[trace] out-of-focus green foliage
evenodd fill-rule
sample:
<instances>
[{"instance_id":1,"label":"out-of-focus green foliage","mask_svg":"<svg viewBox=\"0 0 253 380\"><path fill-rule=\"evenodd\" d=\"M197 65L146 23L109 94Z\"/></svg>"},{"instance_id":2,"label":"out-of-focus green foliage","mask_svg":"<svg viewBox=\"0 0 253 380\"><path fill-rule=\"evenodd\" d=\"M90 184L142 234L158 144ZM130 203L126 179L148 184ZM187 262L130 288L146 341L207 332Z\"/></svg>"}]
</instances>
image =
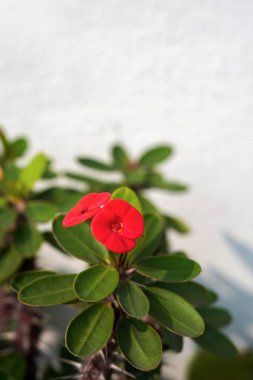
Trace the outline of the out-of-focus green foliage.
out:
<instances>
[{"instance_id":1,"label":"out-of-focus green foliage","mask_svg":"<svg viewBox=\"0 0 253 380\"><path fill-rule=\"evenodd\" d=\"M206 352L199 352L193 360L190 365L188 373L187 380L230 380L253 380L253 352L247 352L240 354L236 357L230 358L225 358Z\"/></svg>"},{"instance_id":2,"label":"out-of-focus green foliage","mask_svg":"<svg viewBox=\"0 0 253 380\"><path fill-rule=\"evenodd\" d=\"M26 259L31 259L35 258L44 240L43 234L41 234L38 224L49 222L58 211L64 211L66 206L62 207L65 198L68 207L72 207L82 195L76 191L62 188L49 187L41 192L36 190L37 182L46 179L56 177L51 168L51 163L43 153L36 154L26 165L22 166L16 161L23 156L26 151L28 145L25 138L18 138L14 140L10 140L6 135L3 130L0 130L0 141L1 145L0 162L0 284L6 282L20 267L25 265Z\"/></svg>"},{"instance_id":3,"label":"out-of-focus green foliage","mask_svg":"<svg viewBox=\"0 0 253 380\"><path fill-rule=\"evenodd\" d=\"M20 305L9 289L9 280L18 272L36 268L39 250L47 235L42 233L40 224L49 222L57 212L66 210L61 205L63 198L67 199L66 205L72 207L83 194L64 188L55 188L49 187L42 191L37 191L37 183L46 180L55 178L56 174L51 167L51 161L42 153L38 153L24 165L19 164L19 160L26 152L28 145L27 140L22 137L12 140L0 128L0 379L17 380L33 379L37 378L36 369L36 363L38 352L37 347L39 335L42 329L42 325L40 312ZM27 282L38 280L32 271L25 278L15 277L12 288L21 289ZM64 299L68 301L73 299L65 288L64 293ZM43 297L42 289L38 288L41 293L40 302ZM45 195L51 195L51 199L45 199ZM40 272L40 278L46 272ZM47 275L53 274L47 271Z\"/></svg>"}]
</instances>

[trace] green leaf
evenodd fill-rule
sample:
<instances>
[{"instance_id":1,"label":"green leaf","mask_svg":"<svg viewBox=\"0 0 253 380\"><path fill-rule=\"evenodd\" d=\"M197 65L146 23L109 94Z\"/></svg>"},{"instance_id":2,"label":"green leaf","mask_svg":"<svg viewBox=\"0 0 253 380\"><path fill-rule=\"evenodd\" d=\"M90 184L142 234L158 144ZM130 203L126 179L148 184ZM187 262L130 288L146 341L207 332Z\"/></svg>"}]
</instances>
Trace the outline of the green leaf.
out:
<instances>
[{"instance_id":1,"label":"green leaf","mask_svg":"<svg viewBox=\"0 0 253 380\"><path fill-rule=\"evenodd\" d=\"M0 126L0 140L2 144L4 149L7 149L9 144L9 141L5 132L1 124Z\"/></svg>"},{"instance_id":2,"label":"green leaf","mask_svg":"<svg viewBox=\"0 0 253 380\"><path fill-rule=\"evenodd\" d=\"M29 258L34 257L37 252L39 249L43 240L42 237L41 233L37 230L33 224L26 222L25 223L19 226L14 235L14 245L16 249L19 253L25 257Z\"/></svg>"},{"instance_id":3,"label":"green leaf","mask_svg":"<svg viewBox=\"0 0 253 380\"><path fill-rule=\"evenodd\" d=\"M144 288L147 295L150 303L150 315L158 322L164 327L173 332L180 335L192 337L196 337L202 334L204 330L204 323L201 317L197 311L186 301L181 297L174 293L167 290L162 289L153 287Z\"/></svg>"},{"instance_id":4,"label":"green leaf","mask_svg":"<svg viewBox=\"0 0 253 380\"><path fill-rule=\"evenodd\" d=\"M118 182L104 182L100 180L85 175L81 175L76 173L70 172L66 172L65 175L69 178L79 181L83 182L89 186L89 193L92 192L112 192L117 189L119 185Z\"/></svg>"},{"instance_id":5,"label":"green leaf","mask_svg":"<svg viewBox=\"0 0 253 380\"><path fill-rule=\"evenodd\" d=\"M178 182L166 181L161 181L157 183L154 183L154 186L161 189L167 190L171 192L183 192L188 190L188 186L184 184Z\"/></svg>"},{"instance_id":6,"label":"green leaf","mask_svg":"<svg viewBox=\"0 0 253 380\"><path fill-rule=\"evenodd\" d=\"M20 157L24 154L27 149L28 143L27 145L27 140L24 138L19 138L17 139L9 145L8 150L8 158L15 159Z\"/></svg>"},{"instance_id":7,"label":"green leaf","mask_svg":"<svg viewBox=\"0 0 253 380\"><path fill-rule=\"evenodd\" d=\"M57 212L57 208L52 204L46 202L40 201L30 201L27 206L26 211L26 213L31 220L38 223L43 223L48 221L52 219Z\"/></svg>"},{"instance_id":8,"label":"green leaf","mask_svg":"<svg viewBox=\"0 0 253 380\"><path fill-rule=\"evenodd\" d=\"M190 229L188 225L182 220L173 216L165 215L164 214L165 225L166 227L176 231L177 232L182 234L186 234L190 232Z\"/></svg>"},{"instance_id":9,"label":"green leaf","mask_svg":"<svg viewBox=\"0 0 253 380\"><path fill-rule=\"evenodd\" d=\"M47 160L47 165L43 174L42 178L45 179L52 179L57 177L58 175L52 168L52 161L48 159Z\"/></svg>"},{"instance_id":10,"label":"green leaf","mask_svg":"<svg viewBox=\"0 0 253 380\"><path fill-rule=\"evenodd\" d=\"M4 175L4 179L3 177L4 182L8 182L12 181L14 182L18 180L19 178L20 173L20 169L12 162L7 162L5 163L4 163L3 167Z\"/></svg>"},{"instance_id":11,"label":"green leaf","mask_svg":"<svg viewBox=\"0 0 253 380\"><path fill-rule=\"evenodd\" d=\"M79 274L76 278L74 285L74 290L78 298L84 301L89 302L97 302L102 300L109 296L114 291L118 284L119 279L119 275L117 270L113 268L103 264L97 264L87 269Z\"/></svg>"},{"instance_id":12,"label":"green leaf","mask_svg":"<svg viewBox=\"0 0 253 380\"><path fill-rule=\"evenodd\" d=\"M155 368L160 364L162 352L162 346L160 338L156 331L150 326L140 320L132 319L133 318L125 319L121 318L118 323L116 329L116 335L117 341L125 357L134 367L139 369L143 371L149 371Z\"/></svg>"},{"instance_id":13,"label":"green leaf","mask_svg":"<svg viewBox=\"0 0 253 380\"><path fill-rule=\"evenodd\" d=\"M163 221L159 214L153 213L144 215L144 220L145 225L144 232L144 237L138 241L135 248L128 254L127 258L128 264L132 264L147 256L151 256L155 251L159 245L162 236L163 230Z\"/></svg>"},{"instance_id":14,"label":"green leaf","mask_svg":"<svg viewBox=\"0 0 253 380\"><path fill-rule=\"evenodd\" d=\"M199 274L201 270L199 264L194 261L187 258L182 257L170 256L158 256L156 257L150 257L143 260L136 264L137 271L144 275L154 279L159 280L165 282L170 282L174 283L179 282L185 282L191 280Z\"/></svg>"},{"instance_id":15,"label":"green leaf","mask_svg":"<svg viewBox=\"0 0 253 380\"><path fill-rule=\"evenodd\" d=\"M148 313L149 309L149 303L147 298L139 286L137 286L134 282L130 281L120 281L119 285L116 291L117 300L123 310L129 315L133 317L138 319L144 317Z\"/></svg>"},{"instance_id":16,"label":"green leaf","mask_svg":"<svg viewBox=\"0 0 253 380\"><path fill-rule=\"evenodd\" d=\"M99 261L109 262L109 258L107 249L100 243L94 238L90 230L90 226L86 223L82 223L71 227L65 228L62 226L62 222L65 215L59 214L54 218L53 223L53 233L56 240L59 245L68 253L78 258L91 264L95 264Z\"/></svg>"},{"instance_id":17,"label":"green leaf","mask_svg":"<svg viewBox=\"0 0 253 380\"><path fill-rule=\"evenodd\" d=\"M143 165L152 166L157 164L167 159L171 156L173 152L173 148L170 146L166 145L162 145L153 148L147 151L140 157L139 162L139 163Z\"/></svg>"},{"instance_id":18,"label":"green leaf","mask_svg":"<svg viewBox=\"0 0 253 380\"><path fill-rule=\"evenodd\" d=\"M9 279L18 269L21 265L24 259L21 254L16 251L14 247L10 247L8 250L2 251L1 250L0 257L0 283L2 283Z\"/></svg>"},{"instance_id":19,"label":"green leaf","mask_svg":"<svg viewBox=\"0 0 253 380\"><path fill-rule=\"evenodd\" d=\"M124 186L119 188L112 193L112 195L111 199L121 199L126 201L132 205L134 207L141 212L142 212L142 209L140 201L138 197L135 192L131 189L127 187Z\"/></svg>"},{"instance_id":20,"label":"green leaf","mask_svg":"<svg viewBox=\"0 0 253 380\"><path fill-rule=\"evenodd\" d=\"M20 180L23 184L25 187L27 191L31 190L36 182L41 178L46 168L47 164L47 159L44 154L40 153L39 152L28 164L28 165L23 168L20 174Z\"/></svg>"},{"instance_id":21,"label":"green leaf","mask_svg":"<svg viewBox=\"0 0 253 380\"><path fill-rule=\"evenodd\" d=\"M221 332L215 328L207 324L206 323L205 330L203 334L203 335L199 337L194 339L196 343L202 347L204 349L217 355L229 358L229 357L233 357L237 354L237 350L235 346L228 337L227 337Z\"/></svg>"},{"instance_id":22,"label":"green leaf","mask_svg":"<svg viewBox=\"0 0 253 380\"><path fill-rule=\"evenodd\" d=\"M148 185L151 186L161 189L164 189L173 192L180 192L185 191L189 188L184 184L172 181L168 181L164 180L160 173L148 173L146 180Z\"/></svg>"},{"instance_id":23,"label":"green leaf","mask_svg":"<svg viewBox=\"0 0 253 380\"><path fill-rule=\"evenodd\" d=\"M52 247L64 254L67 255L66 251L65 251L60 247L55 238L53 234L49 231L45 231L44 233L43 231L43 235L45 242L46 242Z\"/></svg>"},{"instance_id":24,"label":"green leaf","mask_svg":"<svg viewBox=\"0 0 253 380\"><path fill-rule=\"evenodd\" d=\"M142 185L145 181L146 175L142 168L137 168L133 169L128 169L124 170L124 174L125 178L124 182L129 186L135 186Z\"/></svg>"},{"instance_id":25,"label":"green leaf","mask_svg":"<svg viewBox=\"0 0 253 380\"><path fill-rule=\"evenodd\" d=\"M119 145L115 145L112 149L112 156L114 164L115 167L119 169L123 169L127 166L128 162L128 157L126 152L123 147Z\"/></svg>"},{"instance_id":26,"label":"green leaf","mask_svg":"<svg viewBox=\"0 0 253 380\"><path fill-rule=\"evenodd\" d=\"M111 305L107 303L102 303L98 304L94 304L79 314L70 321L66 333L66 346L70 352L77 356L83 357L91 355L101 350L112 334L114 319L114 313Z\"/></svg>"},{"instance_id":27,"label":"green leaf","mask_svg":"<svg viewBox=\"0 0 253 380\"><path fill-rule=\"evenodd\" d=\"M4 228L8 227L13 224L13 223L15 220L17 215L14 209L9 207L10 206L0 207L0 228Z\"/></svg>"},{"instance_id":28,"label":"green leaf","mask_svg":"<svg viewBox=\"0 0 253 380\"><path fill-rule=\"evenodd\" d=\"M38 279L55 273L51 271L37 270L31 270L33 271L28 271L19 273L14 276L11 281L11 286L13 290L18 292L19 290L28 284Z\"/></svg>"},{"instance_id":29,"label":"green leaf","mask_svg":"<svg viewBox=\"0 0 253 380\"><path fill-rule=\"evenodd\" d=\"M72 301L76 299L76 295L73 288L73 284L76 276L76 274L53 274L38 279L32 282L21 288L18 298L19 298L19 301L25 304L33 306L50 306L63 304Z\"/></svg>"},{"instance_id":30,"label":"green leaf","mask_svg":"<svg viewBox=\"0 0 253 380\"><path fill-rule=\"evenodd\" d=\"M166 329L162 328L161 330L162 340L165 345L169 347L169 349L177 353L181 352L183 348L183 337L179 335L177 335Z\"/></svg>"},{"instance_id":31,"label":"green leaf","mask_svg":"<svg viewBox=\"0 0 253 380\"><path fill-rule=\"evenodd\" d=\"M75 190L70 189L66 188L53 187L48 189L47 189L37 193L33 195L33 200L44 201L49 202L53 204L57 207L59 212L66 212L76 205L76 204L85 194L82 193Z\"/></svg>"},{"instance_id":32,"label":"green leaf","mask_svg":"<svg viewBox=\"0 0 253 380\"><path fill-rule=\"evenodd\" d=\"M199 284L194 282L189 282L183 283L171 284L162 282L158 282L153 284L153 286L165 289L175 293L182 297L194 306L199 306L209 304L212 299L212 295L208 289Z\"/></svg>"},{"instance_id":33,"label":"green leaf","mask_svg":"<svg viewBox=\"0 0 253 380\"><path fill-rule=\"evenodd\" d=\"M206 322L210 325L216 328L221 328L227 326L231 321L231 316L227 310L219 307L202 307L197 309L199 313L205 321Z\"/></svg>"},{"instance_id":34,"label":"green leaf","mask_svg":"<svg viewBox=\"0 0 253 380\"><path fill-rule=\"evenodd\" d=\"M98 170L103 171L114 171L115 169L116 168L112 165L104 163L98 160L94 159L79 157L78 160L79 163L87 167Z\"/></svg>"},{"instance_id":35,"label":"green leaf","mask_svg":"<svg viewBox=\"0 0 253 380\"><path fill-rule=\"evenodd\" d=\"M26 364L23 355L19 352L14 351L7 354L3 353L0 357L0 379L3 380L24 380ZM1 374L3 373L4 375Z\"/></svg>"},{"instance_id":36,"label":"green leaf","mask_svg":"<svg viewBox=\"0 0 253 380\"><path fill-rule=\"evenodd\" d=\"M143 212L144 214L155 213L157 214L158 212L158 210L152 202L148 199L142 196L140 196L141 203Z\"/></svg>"}]
</instances>

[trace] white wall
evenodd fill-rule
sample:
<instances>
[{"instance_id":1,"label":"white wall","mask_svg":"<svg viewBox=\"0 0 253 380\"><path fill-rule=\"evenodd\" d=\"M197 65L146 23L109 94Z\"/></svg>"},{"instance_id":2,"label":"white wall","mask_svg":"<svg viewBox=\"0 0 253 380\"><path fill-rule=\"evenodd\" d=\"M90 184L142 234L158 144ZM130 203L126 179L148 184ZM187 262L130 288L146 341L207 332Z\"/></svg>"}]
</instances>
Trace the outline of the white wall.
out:
<instances>
[{"instance_id":1,"label":"white wall","mask_svg":"<svg viewBox=\"0 0 253 380\"><path fill-rule=\"evenodd\" d=\"M242 345L253 344L253 315L252 305L253 237L252 231L253 157L252 151L253 135L253 51L252 47L253 27L253 2L249 0L120 0L29 0L2 0L0 4L0 121L12 136L22 133L29 134L32 148L29 154L42 149L55 158L58 169L74 167L73 158L76 154L94 154L99 157L107 157L109 145L121 139L135 156L147 146L160 142L172 142L177 148L177 154L171 163L162 167L169 177L186 181L193 189L187 196L169 196L160 192L152 195L161 206L172 212L183 216L191 222L193 234L186 238L174 238L174 247L187 249L192 256L200 261L204 272L201 280L217 289L222 295L222 303L230 307L236 320L229 331Z\"/></svg>"}]
</instances>

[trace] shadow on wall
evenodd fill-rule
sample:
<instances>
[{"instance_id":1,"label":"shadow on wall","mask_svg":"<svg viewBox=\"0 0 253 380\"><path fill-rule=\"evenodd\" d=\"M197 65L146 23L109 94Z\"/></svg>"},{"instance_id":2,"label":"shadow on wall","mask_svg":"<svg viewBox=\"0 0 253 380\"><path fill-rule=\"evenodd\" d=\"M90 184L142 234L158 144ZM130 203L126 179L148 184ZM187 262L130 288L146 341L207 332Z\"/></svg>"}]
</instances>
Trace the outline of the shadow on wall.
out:
<instances>
[{"instance_id":1,"label":"shadow on wall","mask_svg":"<svg viewBox=\"0 0 253 380\"><path fill-rule=\"evenodd\" d=\"M215 269L210 270L211 281L209 285L215 284L216 290L218 288L221 302L219 303L231 311L233 322L227 330L231 334L238 339L240 343L247 347L253 347L253 296L252 291L245 289L245 287L240 286L240 283L236 283L222 273ZM232 249L232 251L247 269L247 271L251 271L252 277L253 279L253 248L236 239L235 237L228 233L224 233L223 237L227 243Z\"/></svg>"}]
</instances>

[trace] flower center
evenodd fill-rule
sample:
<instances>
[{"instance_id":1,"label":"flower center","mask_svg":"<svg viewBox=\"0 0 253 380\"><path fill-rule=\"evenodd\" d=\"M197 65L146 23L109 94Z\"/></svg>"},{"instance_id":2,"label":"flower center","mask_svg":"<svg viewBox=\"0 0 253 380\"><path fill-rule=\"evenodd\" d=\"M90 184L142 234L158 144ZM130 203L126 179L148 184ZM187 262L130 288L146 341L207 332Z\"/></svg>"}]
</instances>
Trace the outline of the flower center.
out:
<instances>
[{"instance_id":1,"label":"flower center","mask_svg":"<svg viewBox=\"0 0 253 380\"><path fill-rule=\"evenodd\" d=\"M119 221L114 221L113 223L112 221L111 227L113 232L117 232L118 233L122 231L123 229L123 223Z\"/></svg>"}]
</instances>

